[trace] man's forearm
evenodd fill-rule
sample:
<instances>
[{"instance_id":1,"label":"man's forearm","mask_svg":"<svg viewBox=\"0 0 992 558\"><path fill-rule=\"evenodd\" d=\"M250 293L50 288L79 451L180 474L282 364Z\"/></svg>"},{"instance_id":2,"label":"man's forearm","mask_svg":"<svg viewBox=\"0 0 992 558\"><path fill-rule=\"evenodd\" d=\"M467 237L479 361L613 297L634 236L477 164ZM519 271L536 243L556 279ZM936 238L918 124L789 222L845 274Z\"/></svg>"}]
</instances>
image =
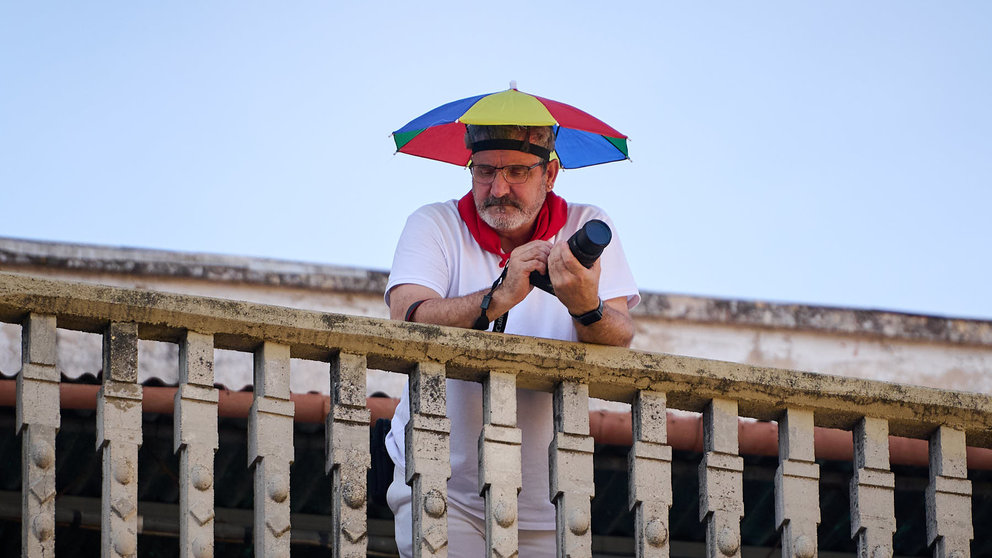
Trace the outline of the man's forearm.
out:
<instances>
[{"instance_id":1,"label":"man's forearm","mask_svg":"<svg viewBox=\"0 0 992 558\"><path fill-rule=\"evenodd\" d=\"M484 297L489 293L489 289L479 291L459 297L447 298L432 298L426 300L417 308L412 321L422 323L472 328L481 315L481 305ZM490 323L513 307L501 295L498 288L494 293L487 311L487 317Z\"/></svg>"},{"instance_id":2,"label":"man's forearm","mask_svg":"<svg viewBox=\"0 0 992 558\"><path fill-rule=\"evenodd\" d=\"M414 322L469 328L473 327L481 314L481 303L488 289L458 297L442 298L428 288L411 285L401 285L393 291L390 304L390 314L393 319L404 319L411 305L418 300L422 301L410 318ZM628 347L633 337L633 324L626 307L626 298L618 297L603 302L603 318L587 327L575 322L578 340L584 342ZM486 313L490 323L516 305L513 295L501 287L495 290Z\"/></svg>"},{"instance_id":3,"label":"man's forearm","mask_svg":"<svg viewBox=\"0 0 992 558\"><path fill-rule=\"evenodd\" d=\"M425 300L417 309L412 319L414 322L471 328L480 314L480 305L485 292L480 291L456 298L437 298Z\"/></svg>"},{"instance_id":4,"label":"man's forearm","mask_svg":"<svg viewBox=\"0 0 992 558\"><path fill-rule=\"evenodd\" d=\"M584 326L576 322L576 327L579 341L583 342L624 347L629 347L634 335L632 318L628 314L620 311L604 302L602 319L588 326Z\"/></svg>"}]
</instances>

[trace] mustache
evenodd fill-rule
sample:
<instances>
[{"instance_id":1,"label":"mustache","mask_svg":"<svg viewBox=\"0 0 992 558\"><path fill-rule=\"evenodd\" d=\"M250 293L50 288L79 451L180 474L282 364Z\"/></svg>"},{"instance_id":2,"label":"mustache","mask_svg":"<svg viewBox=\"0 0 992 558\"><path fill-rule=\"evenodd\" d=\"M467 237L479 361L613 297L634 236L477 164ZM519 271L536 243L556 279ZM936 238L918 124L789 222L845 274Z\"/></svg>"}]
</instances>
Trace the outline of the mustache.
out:
<instances>
[{"instance_id":1,"label":"mustache","mask_svg":"<svg viewBox=\"0 0 992 558\"><path fill-rule=\"evenodd\" d=\"M522 209L520 204L506 196L502 197L489 197L484 200L483 204L483 208L502 206L507 206Z\"/></svg>"}]
</instances>

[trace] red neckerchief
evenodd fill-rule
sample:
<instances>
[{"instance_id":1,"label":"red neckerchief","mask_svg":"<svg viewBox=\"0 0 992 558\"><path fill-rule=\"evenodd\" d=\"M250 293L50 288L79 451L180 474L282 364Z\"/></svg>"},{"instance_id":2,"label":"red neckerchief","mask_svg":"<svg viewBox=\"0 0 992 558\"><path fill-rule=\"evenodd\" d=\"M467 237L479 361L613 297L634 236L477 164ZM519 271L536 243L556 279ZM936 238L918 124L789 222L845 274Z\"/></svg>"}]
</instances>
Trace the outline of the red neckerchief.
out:
<instances>
[{"instance_id":1,"label":"red neckerchief","mask_svg":"<svg viewBox=\"0 0 992 558\"><path fill-rule=\"evenodd\" d=\"M509 254L505 254L502 250L500 240L497 232L481 219L477 211L471 191L458 201L459 214L476 241L483 249L500 257L500 267L504 266L509 258ZM548 240L556 234L565 224L567 217L567 205L564 199L549 191L543 204L537 216L534 232L530 240Z\"/></svg>"}]
</instances>

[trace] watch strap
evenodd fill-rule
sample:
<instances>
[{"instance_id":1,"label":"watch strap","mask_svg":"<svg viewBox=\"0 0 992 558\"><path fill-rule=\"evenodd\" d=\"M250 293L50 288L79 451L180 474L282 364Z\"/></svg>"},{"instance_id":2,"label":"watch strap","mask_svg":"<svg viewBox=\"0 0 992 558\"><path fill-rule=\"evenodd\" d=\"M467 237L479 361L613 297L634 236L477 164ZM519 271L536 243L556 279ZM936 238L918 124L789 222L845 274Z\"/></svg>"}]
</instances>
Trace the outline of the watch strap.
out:
<instances>
[{"instance_id":1,"label":"watch strap","mask_svg":"<svg viewBox=\"0 0 992 558\"><path fill-rule=\"evenodd\" d=\"M570 314L574 319L584 326L588 326L601 320L603 315L603 309L604 303L600 297L598 307L593 310L580 315Z\"/></svg>"}]
</instances>

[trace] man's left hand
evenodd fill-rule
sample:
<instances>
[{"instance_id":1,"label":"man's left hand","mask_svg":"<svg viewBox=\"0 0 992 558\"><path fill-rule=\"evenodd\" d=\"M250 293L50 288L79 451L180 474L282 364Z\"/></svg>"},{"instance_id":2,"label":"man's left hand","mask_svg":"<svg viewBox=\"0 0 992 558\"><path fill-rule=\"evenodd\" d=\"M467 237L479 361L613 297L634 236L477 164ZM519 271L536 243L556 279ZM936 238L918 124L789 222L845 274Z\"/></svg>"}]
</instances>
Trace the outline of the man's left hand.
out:
<instances>
[{"instance_id":1,"label":"man's left hand","mask_svg":"<svg viewBox=\"0 0 992 558\"><path fill-rule=\"evenodd\" d=\"M598 293L601 267L598 259L591 268L585 268L573 255L566 241L560 241L555 243L548 258L548 273L556 294L559 299L572 315L580 315L596 309L600 303Z\"/></svg>"}]
</instances>

